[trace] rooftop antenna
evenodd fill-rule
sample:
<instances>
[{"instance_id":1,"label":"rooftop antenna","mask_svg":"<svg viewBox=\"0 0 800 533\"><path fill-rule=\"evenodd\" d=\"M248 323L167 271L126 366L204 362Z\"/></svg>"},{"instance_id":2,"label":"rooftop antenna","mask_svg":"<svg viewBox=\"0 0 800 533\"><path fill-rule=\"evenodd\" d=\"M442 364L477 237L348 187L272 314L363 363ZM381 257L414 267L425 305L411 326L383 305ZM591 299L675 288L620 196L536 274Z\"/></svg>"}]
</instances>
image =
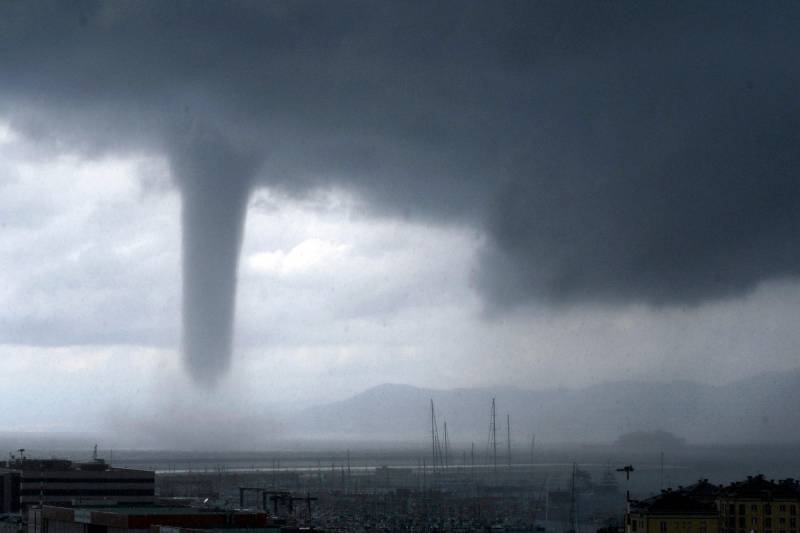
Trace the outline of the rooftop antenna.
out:
<instances>
[{"instance_id":1,"label":"rooftop antenna","mask_svg":"<svg viewBox=\"0 0 800 533\"><path fill-rule=\"evenodd\" d=\"M630 474L634 471L634 467L631 465L627 465L623 467L615 470L618 472L624 472L626 476L626 501L629 505L630 499L630 493L629 489L628 484L630 478Z\"/></svg>"},{"instance_id":2,"label":"rooftop antenna","mask_svg":"<svg viewBox=\"0 0 800 533\"><path fill-rule=\"evenodd\" d=\"M664 482L664 454L663 449L660 453L660 490L662 490L663 492L664 486L663 488Z\"/></svg>"},{"instance_id":3,"label":"rooftop antenna","mask_svg":"<svg viewBox=\"0 0 800 533\"><path fill-rule=\"evenodd\" d=\"M97 461L98 457L98 450L97 452L98 446L99 445L95 444L93 450L92 457L93 461Z\"/></svg>"}]
</instances>

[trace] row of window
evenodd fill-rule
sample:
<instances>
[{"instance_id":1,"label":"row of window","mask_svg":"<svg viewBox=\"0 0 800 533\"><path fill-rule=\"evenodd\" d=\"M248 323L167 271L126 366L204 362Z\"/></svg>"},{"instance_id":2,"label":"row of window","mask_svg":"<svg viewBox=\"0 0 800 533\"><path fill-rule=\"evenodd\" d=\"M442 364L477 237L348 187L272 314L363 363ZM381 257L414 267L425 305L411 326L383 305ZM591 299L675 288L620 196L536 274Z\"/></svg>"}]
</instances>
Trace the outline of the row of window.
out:
<instances>
[{"instance_id":1,"label":"row of window","mask_svg":"<svg viewBox=\"0 0 800 533\"><path fill-rule=\"evenodd\" d=\"M730 533L759 533L759 531L755 529L746 530L742 529L737 530L735 529L728 529L727 532ZM770 529L766 529L761 533L798 533L797 530L784 530L774 531Z\"/></svg>"},{"instance_id":2,"label":"row of window","mask_svg":"<svg viewBox=\"0 0 800 533\"><path fill-rule=\"evenodd\" d=\"M687 533L692 531L692 521L683 521L679 523L680 529L685 530ZM659 524L659 533L667 533L668 525L666 521L661 521ZM707 525L705 521L704 521L699 524L698 529L698 533L707 533Z\"/></svg>"},{"instance_id":3,"label":"row of window","mask_svg":"<svg viewBox=\"0 0 800 533\"><path fill-rule=\"evenodd\" d=\"M69 489L45 490L41 491L33 489L20 490L20 496L89 496L154 496L154 489Z\"/></svg>"},{"instance_id":4,"label":"row of window","mask_svg":"<svg viewBox=\"0 0 800 533\"><path fill-rule=\"evenodd\" d=\"M741 503L737 504L723 504L721 506L721 511L724 513L733 514L737 514L737 506L738 508L738 514L745 514L747 509L746 504ZM794 504L781 504L777 506L778 512L783 513L788 511L790 515L797 515L797 506ZM768 515L772 514L773 510L772 504L763 504L763 514ZM750 504L750 511L754 513L760 512L759 511L760 504Z\"/></svg>"},{"instance_id":5,"label":"row of window","mask_svg":"<svg viewBox=\"0 0 800 533\"><path fill-rule=\"evenodd\" d=\"M55 483L155 483L155 477L116 478L110 477L99 478L59 477L48 477L36 478L26 477L21 480L21 484Z\"/></svg>"},{"instance_id":6,"label":"row of window","mask_svg":"<svg viewBox=\"0 0 800 533\"><path fill-rule=\"evenodd\" d=\"M746 516L738 515L738 524L740 528L746 527ZM728 527L735 527L737 517L732 516L728 517ZM768 516L764 518L764 525L767 527L771 527L774 518ZM795 528L797 521L796 517L791 517L788 521L790 527ZM777 523L784 526L787 522L786 517L777 517ZM758 525L758 517L752 516L750 520L751 525L755 526Z\"/></svg>"},{"instance_id":7,"label":"row of window","mask_svg":"<svg viewBox=\"0 0 800 533\"><path fill-rule=\"evenodd\" d=\"M687 532L687 533L692 531L692 521L683 521L679 523L679 527ZM668 523L665 521L661 521L659 524L660 533L667 533L668 527ZM699 524L698 529L698 533L707 533L707 525L705 521L704 521ZM634 519L630 520L631 530L633 532L638 532L638 521Z\"/></svg>"}]
</instances>

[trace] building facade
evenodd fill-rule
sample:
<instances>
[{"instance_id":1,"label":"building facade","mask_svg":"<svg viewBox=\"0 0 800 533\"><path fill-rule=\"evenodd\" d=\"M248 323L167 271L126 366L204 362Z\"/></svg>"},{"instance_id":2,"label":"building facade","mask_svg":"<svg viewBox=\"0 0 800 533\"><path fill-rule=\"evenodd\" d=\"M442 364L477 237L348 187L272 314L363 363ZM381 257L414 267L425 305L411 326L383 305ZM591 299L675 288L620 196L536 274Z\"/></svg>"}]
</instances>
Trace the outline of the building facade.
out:
<instances>
[{"instance_id":1,"label":"building facade","mask_svg":"<svg viewBox=\"0 0 800 533\"><path fill-rule=\"evenodd\" d=\"M778 481L767 480L762 476L754 476L744 481L731 484L722 491L718 502L723 533L798 533L798 507L800 503L800 486L796 480L790 479Z\"/></svg>"},{"instance_id":2,"label":"building facade","mask_svg":"<svg viewBox=\"0 0 800 533\"><path fill-rule=\"evenodd\" d=\"M683 491L674 491L668 490L655 497L640 501L631 501L626 518L626 533L720 533L719 526L719 517L716 505L712 502L699 501Z\"/></svg>"},{"instance_id":3,"label":"building facade","mask_svg":"<svg viewBox=\"0 0 800 533\"><path fill-rule=\"evenodd\" d=\"M800 510L800 482L791 478L779 481L769 480L759 475L725 486L715 486L702 479L694 485L674 491L664 491L659 495L645 500L629 502L629 511L626 515L626 533L798 533L798 514Z\"/></svg>"},{"instance_id":4,"label":"building facade","mask_svg":"<svg viewBox=\"0 0 800 533\"><path fill-rule=\"evenodd\" d=\"M0 513L24 512L28 507L41 504L60 505L69 505L80 502L101 500L134 505L152 504L155 498L155 473L152 471L112 468L100 458L86 463L74 463L67 460L53 459L41 460L25 458L7 462L5 469L0 469L0 506Z\"/></svg>"},{"instance_id":5,"label":"building facade","mask_svg":"<svg viewBox=\"0 0 800 533\"><path fill-rule=\"evenodd\" d=\"M178 528L208 530L234 530L239 533L243 530L256 530L268 527L268 515L261 511L253 511L161 506L146 506L140 507L130 506L62 507L45 505L41 510L32 510L33 515L28 521L28 533L150 533L153 527L162 533L175 533Z\"/></svg>"}]
</instances>

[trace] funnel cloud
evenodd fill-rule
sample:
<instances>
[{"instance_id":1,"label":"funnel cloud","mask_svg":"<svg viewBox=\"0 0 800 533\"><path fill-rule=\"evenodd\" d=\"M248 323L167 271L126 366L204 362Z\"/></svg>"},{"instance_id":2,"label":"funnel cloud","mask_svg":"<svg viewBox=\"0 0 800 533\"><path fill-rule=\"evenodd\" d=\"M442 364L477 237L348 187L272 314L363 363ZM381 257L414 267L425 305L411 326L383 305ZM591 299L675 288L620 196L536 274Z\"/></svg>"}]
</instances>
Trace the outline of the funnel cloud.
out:
<instances>
[{"instance_id":1,"label":"funnel cloud","mask_svg":"<svg viewBox=\"0 0 800 533\"><path fill-rule=\"evenodd\" d=\"M182 200L183 332L183 351L187 368L196 381L206 384L214 384L219 377L225 375L230 365L235 308L237 270L245 216L254 170L253 161L226 144L224 140L214 136L194 136L175 152L172 169L181 191Z\"/></svg>"},{"instance_id":2,"label":"funnel cloud","mask_svg":"<svg viewBox=\"0 0 800 533\"><path fill-rule=\"evenodd\" d=\"M372 215L468 226L486 236L473 281L485 307L496 314L522 306L628 305L683 306L741 296L772 280L796 279L800 271L800 63L799 4L632 2L203 2L4 2L0 8L0 112L16 131L59 149L89 154L142 151L165 155L183 197L183 344L190 372L198 382L211 383L230 365L238 256L249 192L261 186L299 197L320 189L342 188L364 200Z\"/></svg>"}]
</instances>

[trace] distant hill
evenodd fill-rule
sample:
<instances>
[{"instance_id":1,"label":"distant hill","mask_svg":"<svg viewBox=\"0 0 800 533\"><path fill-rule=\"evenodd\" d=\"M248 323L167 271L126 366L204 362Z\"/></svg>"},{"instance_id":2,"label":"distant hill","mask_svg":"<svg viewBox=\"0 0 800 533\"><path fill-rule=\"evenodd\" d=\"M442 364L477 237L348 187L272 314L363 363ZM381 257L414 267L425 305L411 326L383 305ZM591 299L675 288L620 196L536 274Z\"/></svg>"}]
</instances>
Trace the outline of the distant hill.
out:
<instances>
[{"instance_id":1,"label":"distant hill","mask_svg":"<svg viewBox=\"0 0 800 533\"><path fill-rule=\"evenodd\" d=\"M538 442L612 443L622 434L637 431L667 431L691 443L774 443L800 441L800 368L792 371L766 374L716 387L685 381L663 383L628 381L601 384L575 390L525 390L513 388L434 390L394 384L379 385L349 399L308 409L299 414L290 425L304 434L334 439L388 440L410 442L426 438L430 431L430 399L434 400L439 421L447 420L451 441L484 443L488 437L491 399L496 397L498 426L502 438L505 434L506 413L511 415L512 439L525 441L535 432Z\"/></svg>"}]
</instances>

